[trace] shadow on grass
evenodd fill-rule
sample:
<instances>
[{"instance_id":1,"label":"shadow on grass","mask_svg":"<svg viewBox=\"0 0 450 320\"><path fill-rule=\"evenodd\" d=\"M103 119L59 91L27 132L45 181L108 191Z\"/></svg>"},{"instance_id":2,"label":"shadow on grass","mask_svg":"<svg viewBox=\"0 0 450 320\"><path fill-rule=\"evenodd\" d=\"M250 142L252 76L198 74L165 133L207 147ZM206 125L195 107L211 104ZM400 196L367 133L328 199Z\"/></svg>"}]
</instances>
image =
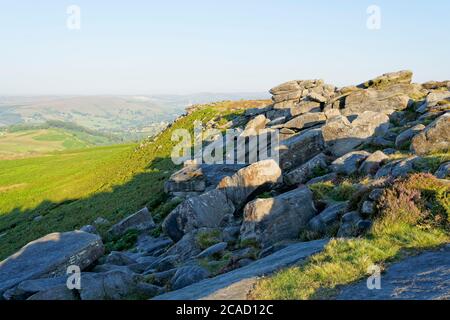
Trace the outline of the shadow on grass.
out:
<instances>
[{"instance_id":1,"label":"shadow on grass","mask_svg":"<svg viewBox=\"0 0 450 320\"><path fill-rule=\"evenodd\" d=\"M149 164L144 172L136 174L125 184L115 186L109 191L99 192L85 198L73 199L68 199L61 202L44 201L34 208L25 210L17 208L0 216L0 261L12 254L29 242L52 232L63 232L75 230L85 225L93 223L97 217L102 217L108 220L109 224L97 228L102 235L110 226L145 206L152 211L157 210L168 199L163 190L164 183L177 168L170 158L156 158Z\"/></svg>"}]
</instances>

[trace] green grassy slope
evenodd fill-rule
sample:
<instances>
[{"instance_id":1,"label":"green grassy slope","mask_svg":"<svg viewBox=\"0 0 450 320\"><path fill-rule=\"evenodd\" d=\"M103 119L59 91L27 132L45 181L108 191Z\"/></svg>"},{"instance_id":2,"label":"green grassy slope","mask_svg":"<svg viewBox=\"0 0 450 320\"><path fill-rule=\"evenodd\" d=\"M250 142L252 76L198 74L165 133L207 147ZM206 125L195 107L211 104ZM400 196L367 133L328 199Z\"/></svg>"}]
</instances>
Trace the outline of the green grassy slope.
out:
<instances>
[{"instance_id":1,"label":"green grassy slope","mask_svg":"<svg viewBox=\"0 0 450 320\"><path fill-rule=\"evenodd\" d=\"M102 134L83 130L82 127L76 128L60 126L42 125L43 126L16 128L13 127L4 132L0 133L0 159L14 159L40 155L55 151L59 151L81 149L95 146L111 144L114 140Z\"/></svg>"},{"instance_id":2,"label":"green grassy slope","mask_svg":"<svg viewBox=\"0 0 450 320\"><path fill-rule=\"evenodd\" d=\"M176 142L171 141L172 131L181 128L192 129L194 120L200 120L204 123L220 116L225 123L230 115L242 112L245 108L264 105L267 101L243 101L241 102L226 102L204 107L181 119L157 137L155 141L136 145L123 145L92 148L79 151L66 151L40 157L16 160L0 160L0 260L13 253L28 242L51 232L72 230L91 223L99 216L103 217L114 223L144 206L148 206L157 218L162 219L168 208L163 190L164 182L176 168L169 157ZM39 214L43 218L38 221L33 220ZM108 226L99 231L104 232Z\"/></svg>"}]
</instances>

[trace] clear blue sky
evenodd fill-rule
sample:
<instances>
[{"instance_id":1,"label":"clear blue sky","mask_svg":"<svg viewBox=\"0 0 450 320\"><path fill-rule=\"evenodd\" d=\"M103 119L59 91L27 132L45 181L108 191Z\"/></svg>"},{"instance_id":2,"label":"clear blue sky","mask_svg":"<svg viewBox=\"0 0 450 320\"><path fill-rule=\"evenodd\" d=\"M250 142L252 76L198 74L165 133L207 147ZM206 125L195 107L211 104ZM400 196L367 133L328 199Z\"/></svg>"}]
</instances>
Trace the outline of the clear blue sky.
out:
<instances>
[{"instance_id":1,"label":"clear blue sky","mask_svg":"<svg viewBox=\"0 0 450 320\"><path fill-rule=\"evenodd\" d=\"M265 91L278 83L293 79L323 78L330 83L341 85L357 83L384 72L411 68L415 73L415 81L442 80L450 78L450 1L392 0L344 0L340 1L320 0L309 1L295 0L159 1L53 0L0 0L0 94L136 94L250 91ZM81 31L67 30L67 6L77 4L81 9ZM381 8L381 30L367 30L367 7L374 4Z\"/></svg>"}]
</instances>

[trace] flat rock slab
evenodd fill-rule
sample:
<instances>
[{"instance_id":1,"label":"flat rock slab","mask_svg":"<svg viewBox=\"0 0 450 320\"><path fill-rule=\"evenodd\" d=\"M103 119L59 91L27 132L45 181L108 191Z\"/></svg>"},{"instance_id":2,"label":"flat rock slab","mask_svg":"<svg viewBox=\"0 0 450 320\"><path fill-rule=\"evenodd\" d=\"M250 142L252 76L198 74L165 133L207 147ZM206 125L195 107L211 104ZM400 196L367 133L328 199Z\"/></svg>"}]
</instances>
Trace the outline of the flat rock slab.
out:
<instances>
[{"instance_id":1,"label":"flat rock slab","mask_svg":"<svg viewBox=\"0 0 450 320\"><path fill-rule=\"evenodd\" d=\"M293 244L273 254L252 263L246 266L218 276L213 278L204 280L176 291L171 292L155 297L156 300L213 300L217 299L232 300L237 300L246 299L247 295L259 277L271 274L281 269L300 262L312 255L321 251L329 240L316 240L318 241L305 242Z\"/></svg>"},{"instance_id":2,"label":"flat rock slab","mask_svg":"<svg viewBox=\"0 0 450 320\"><path fill-rule=\"evenodd\" d=\"M101 238L97 235L92 234L80 231L73 232L59 233L53 233L29 243L16 253L3 261L0 262L0 294L26 280L53 277L66 274L66 270L69 265L78 265L82 271L104 254L104 247Z\"/></svg>"},{"instance_id":3,"label":"flat rock slab","mask_svg":"<svg viewBox=\"0 0 450 320\"><path fill-rule=\"evenodd\" d=\"M381 289L368 290L367 286L367 279L344 288L337 297L338 300L394 300L398 299L415 300L445 300L450 299L450 245L447 246L437 251L426 252L416 256L408 258L401 262L393 264L385 273L381 274Z\"/></svg>"}]
</instances>

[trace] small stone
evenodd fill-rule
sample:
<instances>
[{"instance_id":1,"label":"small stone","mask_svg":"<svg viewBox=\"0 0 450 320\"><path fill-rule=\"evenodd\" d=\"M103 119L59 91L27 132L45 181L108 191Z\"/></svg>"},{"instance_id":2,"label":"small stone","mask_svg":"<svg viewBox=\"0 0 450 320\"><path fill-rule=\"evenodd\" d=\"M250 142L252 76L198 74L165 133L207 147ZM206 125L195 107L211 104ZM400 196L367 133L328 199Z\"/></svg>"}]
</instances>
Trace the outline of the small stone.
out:
<instances>
[{"instance_id":1,"label":"small stone","mask_svg":"<svg viewBox=\"0 0 450 320\"><path fill-rule=\"evenodd\" d=\"M442 164L437 171L436 170L435 176L440 179L445 179L449 177L450 175L450 162L449 162Z\"/></svg>"},{"instance_id":2,"label":"small stone","mask_svg":"<svg viewBox=\"0 0 450 320\"><path fill-rule=\"evenodd\" d=\"M80 231L81 231L93 234L96 234L97 233L97 229L92 225L87 225L82 227L81 226Z\"/></svg>"},{"instance_id":3,"label":"small stone","mask_svg":"<svg viewBox=\"0 0 450 320\"><path fill-rule=\"evenodd\" d=\"M373 200L374 201L378 201L381 197L383 195L384 189L380 188L376 188L371 191L369 195L369 199Z\"/></svg>"},{"instance_id":4,"label":"small stone","mask_svg":"<svg viewBox=\"0 0 450 320\"><path fill-rule=\"evenodd\" d=\"M369 216L371 216L375 211L375 206L373 202L371 201L364 201L362 206L361 209L361 214L366 217Z\"/></svg>"}]
</instances>

